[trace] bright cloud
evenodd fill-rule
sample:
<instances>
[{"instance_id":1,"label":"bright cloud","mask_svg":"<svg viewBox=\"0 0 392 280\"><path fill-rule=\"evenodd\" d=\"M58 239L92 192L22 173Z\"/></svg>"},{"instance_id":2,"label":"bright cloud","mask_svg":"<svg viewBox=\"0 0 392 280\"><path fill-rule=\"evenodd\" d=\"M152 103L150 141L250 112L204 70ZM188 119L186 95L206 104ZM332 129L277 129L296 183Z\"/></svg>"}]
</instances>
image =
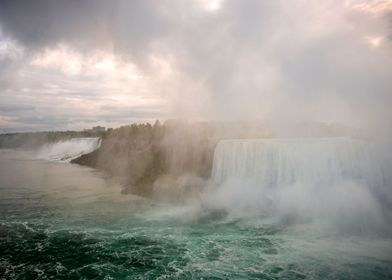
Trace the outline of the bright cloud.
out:
<instances>
[{"instance_id":1,"label":"bright cloud","mask_svg":"<svg viewBox=\"0 0 392 280\"><path fill-rule=\"evenodd\" d=\"M390 0L345 0L345 6L350 8L359 10L366 13L375 14L385 13L391 11L392 11L392 1Z\"/></svg>"}]
</instances>

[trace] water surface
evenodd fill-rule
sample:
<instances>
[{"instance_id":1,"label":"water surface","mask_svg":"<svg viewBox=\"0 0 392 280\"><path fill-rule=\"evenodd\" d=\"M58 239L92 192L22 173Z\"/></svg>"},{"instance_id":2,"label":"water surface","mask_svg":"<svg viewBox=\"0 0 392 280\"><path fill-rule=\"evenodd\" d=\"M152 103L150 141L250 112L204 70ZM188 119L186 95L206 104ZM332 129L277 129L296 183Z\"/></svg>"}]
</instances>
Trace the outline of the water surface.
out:
<instances>
[{"instance_id":1,"label":"water surface","mask_svg":"<svg viewBox=\"0 0 392 280\"><path fill-rule=\"evenodd\" d=\"M291 226L273 223L261 217L241 218L191 205L181 206L171 206L129 195L121 195L119 186L103 173L92 169L70 164L27 159L19 152L1 150L0 155L0 278L9 279L392 279L392 258L391 241L388 236L366 236L322 234L312 226L303 225Z\"/></svg>"}]
</instances>

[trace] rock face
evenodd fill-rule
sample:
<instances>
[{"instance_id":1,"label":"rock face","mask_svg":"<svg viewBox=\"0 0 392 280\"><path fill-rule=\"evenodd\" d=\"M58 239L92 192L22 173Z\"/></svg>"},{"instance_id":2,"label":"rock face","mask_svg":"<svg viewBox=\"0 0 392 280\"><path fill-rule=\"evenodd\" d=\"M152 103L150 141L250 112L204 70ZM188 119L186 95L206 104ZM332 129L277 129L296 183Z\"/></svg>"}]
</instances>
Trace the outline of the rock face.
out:
<instances>
[{"instance_id":1,"label":"rock face","mask_svg":"<svg viewBox=\"0 0 392 280\"><path fill-rule=\"evenodd\" d=\"M146 124L132 125L110 130L103 136L101 147L92 153L84 155L71 162L101 169L118 178L124 186L124 193L134 193L142 195L150 195L157 186L156 182L169 180L184 185L184 180L180 179L186 174L201 180L209 177L211 172L215 142L214 130L211 124L205 123L186 123L169 121L161 125L158 121L154 125ZM194 184L194 179L189 183Z\"/></svg>"}]
</instances>

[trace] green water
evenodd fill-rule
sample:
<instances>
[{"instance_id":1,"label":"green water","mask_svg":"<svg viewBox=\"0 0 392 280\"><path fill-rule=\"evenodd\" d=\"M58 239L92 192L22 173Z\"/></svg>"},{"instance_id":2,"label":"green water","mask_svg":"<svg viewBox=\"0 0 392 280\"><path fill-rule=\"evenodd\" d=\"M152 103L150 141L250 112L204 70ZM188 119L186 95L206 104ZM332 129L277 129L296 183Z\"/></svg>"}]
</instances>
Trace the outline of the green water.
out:
<instances>
[{"instance_id":1,"label":"green water","mask_svg":"<svg viewBox=\"0 0 392 280\"><path fill-rule=\"evenodd\" d=\"M392 279L392 258L391 239L387 236L366 236L321 234L312 226L284 226L268 223L260 218L233 218L222 213L182 206L163 205L153 201L127 195L121 195L119 186L100 172L74 165L27 160L11 151L0 151L0 279Z\"/></svg>"}]
</instances>

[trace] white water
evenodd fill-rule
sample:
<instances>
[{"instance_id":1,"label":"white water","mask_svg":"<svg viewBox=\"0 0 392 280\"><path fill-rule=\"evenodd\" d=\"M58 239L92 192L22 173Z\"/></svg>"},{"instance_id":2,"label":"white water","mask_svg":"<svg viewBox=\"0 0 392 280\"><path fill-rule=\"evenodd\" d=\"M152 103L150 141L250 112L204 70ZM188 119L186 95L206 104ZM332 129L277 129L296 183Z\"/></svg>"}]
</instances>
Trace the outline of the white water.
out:
<instances>
[{"instance_id":1,"label":"white water","mask_svg":"<svg viewBox=\"0 0 392 280\"><path fill-rule=\"evenodd\" d=\"M34 157L38 159L42 159L51 161L62 162L69 162L74 159L84 154L90 153L99 148L101 142L101 138L73 138L68 140L52 143L45 144L35 153Z\"/></svg>"},{"instance_id":2,"label":"white water","mask_svg":"<svg viewBox=\"0 0 392 280\"><path fill-rule=\"evenodd\" d=\"M215 187L210 201L215 207L222 208L235 215L263 215L267 217L275 217L289 222L298 221L321 221L336 225L354 226L357 230L365 231L375 227L386 227L390 218L390 205L392 201L391 188L391 154L380 153L379 147L369 142L347 138L314 138L312 139L263 139L241 140L224 140L219 142L215 150L212 177Z\"/></svg>"}]
</instances>

